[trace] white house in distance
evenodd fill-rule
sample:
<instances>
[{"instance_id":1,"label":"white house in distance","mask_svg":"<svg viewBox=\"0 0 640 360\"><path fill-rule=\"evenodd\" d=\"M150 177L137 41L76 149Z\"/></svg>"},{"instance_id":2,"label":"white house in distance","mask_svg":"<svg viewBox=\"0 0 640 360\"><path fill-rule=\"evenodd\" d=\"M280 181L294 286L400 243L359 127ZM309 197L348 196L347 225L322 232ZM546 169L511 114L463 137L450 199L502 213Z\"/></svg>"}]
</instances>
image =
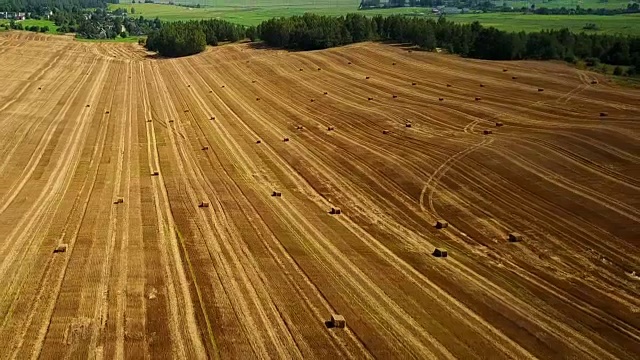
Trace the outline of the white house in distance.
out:
<instances>
[{"instance_id":1,"label":"white house in distance","mask_svg":"<svg viewBox=\"0 0 640 360\"><path fill-rule=\"evenodd\" d=\"M27 13L19 12L0 12L0 19L6 19L21 20L25 20L28 14Z\"/></svg>"}]
</instances>

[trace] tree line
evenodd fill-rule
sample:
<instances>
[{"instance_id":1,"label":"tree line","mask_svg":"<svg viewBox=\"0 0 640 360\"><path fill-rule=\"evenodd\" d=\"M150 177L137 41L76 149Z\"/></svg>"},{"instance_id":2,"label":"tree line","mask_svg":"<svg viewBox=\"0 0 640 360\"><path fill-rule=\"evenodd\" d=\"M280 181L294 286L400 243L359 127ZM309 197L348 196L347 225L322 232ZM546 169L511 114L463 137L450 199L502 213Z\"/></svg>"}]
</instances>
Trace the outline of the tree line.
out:
<instances>
[{"instance_id":1,"label":"tree line","mask_svg":"<svg viewBox=\"0 0 640 360\"><path fill-rule=\"evenodd\" d=\"M28 12L40 15L45 15L45 12L57 10L74 11L85 8L105 8L107 3L118 3L119 0L0 0L0 12Z\"/></svg>"},{"instance_id":2,"label":"tree line","mask_svg":"<svg viewBox=\"0 0 640 360\"><path fill-rule=\"evenodd\" d=\"M161 56L174 57L185 56L195 54L203 51L207 45L216 46L220 42L234 42L246 38L246 29L242 26L218 19L209 19L209 20L178 22L163 23L159 29L150 33L146 41L146 49L158 52Z\"/></svg>"},{"instance_id":3,"label":"tree line","mask_svg":"<svg viewBox=\"0 0 640 360\"><path fill-rule=\"evenodd\" d=\"M466 57L496 60L514 60L527 59L550 60L554 59L572 62L579 60L585 60L590 63L602 62L608 64L629 67L629 74L636 74L640 69L640 37L597 34L573 33L567 29L527 33L523 32L508 32L489 27L483 27L477 22L469 24L456 24L442 17L438 20L398 15L368 17L358 14L335 17L306 14L284 18L275 18L262 22L255 30L255 37L271 46L297 50L314 50L373 40L392 41L416 45L426 50L433 50L437 47L449 52Z\"/></svg>"}]
</instances>

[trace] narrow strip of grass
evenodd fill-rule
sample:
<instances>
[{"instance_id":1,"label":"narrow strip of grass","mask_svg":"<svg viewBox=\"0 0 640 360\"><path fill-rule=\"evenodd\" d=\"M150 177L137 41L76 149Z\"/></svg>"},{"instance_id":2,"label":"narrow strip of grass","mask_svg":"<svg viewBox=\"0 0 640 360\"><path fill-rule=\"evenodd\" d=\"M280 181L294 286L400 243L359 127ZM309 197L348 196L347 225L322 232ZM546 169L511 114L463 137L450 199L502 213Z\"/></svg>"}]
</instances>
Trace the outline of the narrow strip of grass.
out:
<instances>
[{"instance_id":1,"label":"narrow strip of grass","mask_svg":"<svg viewBox=\"0 0 640 360\"><path fill-rule=\"evenodd\" d=\"M22 24L22 25L25 29L32 26L37 26L41 28L45 26L49 27L49 33L56 33L58 28L53 21L48 20L44 20L26 19L27 20L18 21L16 22ZM10 20L6 19L2 19L1 21L0 19L0 24L9 24Z\"/></svg>"}]
</instances>

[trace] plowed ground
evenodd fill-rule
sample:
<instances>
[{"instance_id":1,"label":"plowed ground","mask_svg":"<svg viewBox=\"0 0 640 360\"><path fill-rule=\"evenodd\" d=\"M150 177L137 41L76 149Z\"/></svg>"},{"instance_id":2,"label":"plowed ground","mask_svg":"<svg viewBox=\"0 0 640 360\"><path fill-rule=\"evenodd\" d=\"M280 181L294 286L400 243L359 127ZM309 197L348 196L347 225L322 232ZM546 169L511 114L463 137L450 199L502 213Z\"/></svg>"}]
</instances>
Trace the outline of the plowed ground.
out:
<instances>
[{"instance_id":1,"label":"plowed ground","mask_svg":"<svg viewBox=\"0 0 640 360\"><path fill-rule=\"evenodd\" d=\"M368 43L306 54L253 48L246 44L221 46L198 56L173 60L152 59L134 45L80 43L56 37L5 32L0 41L0 358L339 358L515 358L634 359L640 349L640 92L611 85L591 74L553 63L477 61ZM326 328L325 323L333 312L346 316L346 329ZM506 235L514 231L523 235L523 242L510 243ZM448 249L447 259L431 256L435 247ZM434 228L437 218L450 222L446 229ZM60 243L69 244L66 252L52 253ZM328 214L332 206L343 210L341 215Z\"/></svg>"}]
</instances>

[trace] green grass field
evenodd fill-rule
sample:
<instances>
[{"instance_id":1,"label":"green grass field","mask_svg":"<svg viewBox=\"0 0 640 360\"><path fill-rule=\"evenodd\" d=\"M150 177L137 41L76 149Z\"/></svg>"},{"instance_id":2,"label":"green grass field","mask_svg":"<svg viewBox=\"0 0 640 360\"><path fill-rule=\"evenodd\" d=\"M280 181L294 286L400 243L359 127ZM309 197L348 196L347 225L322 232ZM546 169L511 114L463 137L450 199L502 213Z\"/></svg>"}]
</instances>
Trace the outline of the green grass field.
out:
<instances>
[{"instance_id":1,"label":"green grass field","mask_svg":"<svg viewBox=\"0 0 640 360\"><path fill-rule=\"evenodd\" d=\"M176 4L195 6L199 4L203 7L222 7L245 8L268 7L295 7L299 6L310 7L334 7L338 6L342 7L349 6L357 10L360 0L257 0L172 0ZM595 9L602 8L612 9L619 8L625 8L632 0L531 0L525 1L519 0L515 1L507 0L490 0L499 7L505 3L509 6L515 8L530 7L533 3L538 8L546 7L547 8L575 8L579 6L582 8L591 8ZM130 4L132 0L121 0L119 4ZM156 0L156 3L163 3L168 4L170 0Z\"/></svg>"},{"instance_id":2,"label":"green grass field","mask_svg":"<svg viewBox=\"0 0 640 360\"><path fill-rule=\"evenodd\" d=\"M492 26L502 30L511 31L524 31L528 32L537 31L545 29L553 29L568 28L575 32L599 33L633 35L640 36L640 14L630 14L611 16L600 16L592 15L574 16L552 15L533 15L498 13L489 13L485 14L463 14L450 16L449 19L457 22L468 23L477 21L486 26ZM587 31L582 29L586 23L594 23L599 27L600 31Z\"/></svg>"},{"instance_id":3,"label":"green grass field","mask_svg":"<svg viewBox=\"0 0 640 360\"><path fill-rule=\"evenodd\" d=\"M213 7L191 8L158 4L113 4L109 6L113 9L123 7L135 9L135 16L142 15L149 18L158 18L168 21L215 18L223 19L244 25L258 25L261 21L274 17L300 15L309 12L326 15L341 15L351 12L357 12L358 0L320 0L316 1L292 0L287 3L282 0L272 0L234 1L232 6L230 0L214 0L221 6ZM484 25L511 31L537 31L543 29L558 29L566 27L573 31L580 32L586 23L595 23L600 29L599 33L634 35L640 35L640 14L628 15L606 16L586 15L582 16L556 15L528 15L516 13L488 13L484 14L462 14L449 16L449 20L465 23L479 21ZM388 15L399 13L430 17L430 9L422 8L397 8L395 9L379 9L362 11L362 13L372 16L378 14ZM556 0L560 2L569 0ZM587 0L594 2L598 0Z\"/></svg>"},{"instance_id":4,"label":"green grass field","mask_svg":"<svg viewBox=\"0 0 640 360\"><path fill-rule=\"evenodd\" d=\"M519 1L513 1L491 0L495 5L502 6L504 2L510 7L517 9L524 7L530 7L533 3L538 8L559 8L564 7L568 9L572 9L578 6L585 9L591 8L594 9L598 9L602 8L609 9L626 8L627 4L631 2L630 0L541 0Z\"/></svg>"},{"instance_id":5,"label":"green grass field","mask_svg":"<svg viewBox=\"0 0 640 360\"><path fill-rule=\"evenodd\" d=\"M40 20L26 19L28 20L18 21L24 26L22 27L39 26L39 27L48 26L49 28L49 33L54 33L57 31L57 27L53 21L45 20ZM8 20L2 19L4 20L0 20L0 24L7 23L11 22Z\"/></svg>"}]
</instances>

